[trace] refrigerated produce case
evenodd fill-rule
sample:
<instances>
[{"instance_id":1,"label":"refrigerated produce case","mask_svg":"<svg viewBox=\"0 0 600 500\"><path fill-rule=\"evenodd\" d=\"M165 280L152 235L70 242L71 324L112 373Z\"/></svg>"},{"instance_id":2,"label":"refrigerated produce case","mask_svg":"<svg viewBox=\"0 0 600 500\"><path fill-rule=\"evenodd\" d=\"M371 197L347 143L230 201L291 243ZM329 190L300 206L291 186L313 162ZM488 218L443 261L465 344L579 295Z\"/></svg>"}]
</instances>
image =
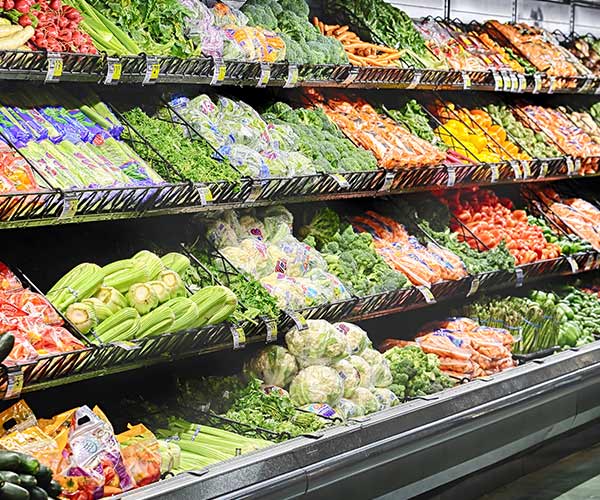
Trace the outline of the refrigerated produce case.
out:
<instances>
[{"instance_id":1,"label":"refrigerated produce case","mask_svg":"<svg viewBox=\"0 0 600 500\"><path fill-rule=\"evenodd\" d=\"M462 495L474 498L500 485L484 479L498 466L505 482L525 469L510 462L600 423L600 255L598 173L600 158L598 36L578 30L582 12L599 13L591 3L539 1L569 16L541 28L528 19L523 3L513 0L510 11L469 16L470 2L445 1L422 18L422 8L400 2L256 0L238 8L190 2L161 14L146 11L145 22L125 21L124 12L103 1L70 0L0 5L7 50L0 52L0 356L0 470L3 453L24 452L51 468L66 498L282 498L305 497L402 498ZM45 495L50 479L15 477L0 471L0 499L8 482L17 485L25 496ZM91 421L103 434L97 453L82 460L80 434ZM62 15L67 32L52 30Z\"/></svg>"}]
</instances>

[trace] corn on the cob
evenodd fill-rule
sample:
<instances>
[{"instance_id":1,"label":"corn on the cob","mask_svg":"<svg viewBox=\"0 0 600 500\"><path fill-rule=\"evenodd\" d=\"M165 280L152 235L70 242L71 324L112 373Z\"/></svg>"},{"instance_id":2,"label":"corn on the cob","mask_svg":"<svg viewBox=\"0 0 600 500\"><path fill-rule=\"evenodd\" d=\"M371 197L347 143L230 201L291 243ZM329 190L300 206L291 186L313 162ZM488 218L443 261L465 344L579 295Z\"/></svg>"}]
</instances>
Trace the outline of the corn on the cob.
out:
<instances>
[{"instance_id":1,"label":"corn on the cob","mask_svg":"<svg viewBox=\"0 0 600 500\"><path fill-rule=\"evenodd\" d=\"M141 315L149 313L150 311L158 306L159 300L158 296L151 285L147 283L138 283L131 286L127 294L127 299L130 306L135 308Z\"/></svg>"},{"instance_id":2,"label":"corn on the cob","mask_svg":"<svg viewBox=\"0 0 600 500\"><path fill-rule=\"evenodd\" d=\"M166 268L176 272L181 276L190 266L190 261L188 257L182 254L175 252L171 252L161 257L162 262Z\"/></svg>"},{"instance_id":3,"label":"corn on the cob","mask_svg":"<svg viewBox=\"0 0 600 500\"><path fill-rule=\"evenodd\" d=\"M51 303L61 312L65 312L68 306L76 302L94 295L101 285L103 273L100 267L95 264L89 263L84 263L75 267L65 275L52 287L47 296Z\"/></svg>"},{"instance_id":4,"label":"corn on the cob","mask_svg":"<svg viewBox=\"0 0 600 500\"><path fill-rule=\"evenodd\" d=\"M165 303L173 312L176 318L171 328L172 332L177 332L194 327L198 319L198 307L191 299L183 297L177 297Z\"/></svg>"},{"instance_id":5,"label":"corn on the cob","mask_svg":"<svg viewBox=\"0 0 600 500\"><path fill-rule=\"evenodd\" d=\"M142 250L133 256L132 259L138 262L142 263L146 266L148 273L148 280L155 280L161 271L165 269L165 267L160 257L153 253L147 250Z\"/></svg>"},{"instance_id":6,"label":"corn on the cob","mask_svg":"<svg viewBox=\"0 0 600 500\"><path fill-rule=\"evenodd\" d=\"M108 275L106 275L103 282L104 286L108 286L116 288L119 292L124 293L133 285L137 283L142 283L148 281L149 279L148 271L145 265L139 261L133 261L134 265L129 269L124 269Z\"/></svg>"},{"instance_id":7,"label":"corn on the cob","mask_svg":"<svg viewBox=\"0 0 600 500\"><path fill-rule=\"evenodd\" d=\"M190 298L198 307L198 320L195 326L199 327L204 325L217 323L223 321L232 315L237 306L237 298L233 292L228 288L223 286L210 286L202 289L191 296Z\"/></svg>"},{"instance_id":8,"label":"corn on the cob","mask_svg":"<svg viewBox=\"0 0 600 500\"><path fill-rule=\"evenodd\" d=\"M140 324L140 329L137 336L140 338L162 334L171 331L171 327L175 321L175 315L167 305L163 304L149 313L141 317Z\"/></svg>"},{"instance_id":9,"label":"corn on the cob","mask_svg":"<svg viewBox=\"0 0 600 500\"><path fill-rule=\"evenodd\" d=\"M112 287L101 287L95 296L110 308L114 313L128 306L127 300L119 291Z\"/></svg>"},{"instance_id":10,"label":"corn on the cob","mask_svg":"<svg viewBox=\"0 0 600 500\"><path fill-rule=\"evenodd\" d=\"M136 336L140 326L139 315L135 309L129 307L120 310L98 325L95 329L95 333L102 342L109 342L117 340L127 340Z\"/></svg>"},{"instance_id":11,"label":"corn on the cob","mask_svg":"<svg viewBox=\"0 0 600 500\"><path fill-rule=\"evenodd\" d=\"M68 306L66 313L67 319L76 327L78 331L84 334L87 333L98 324L98 319L94 308L88 304L81 302L77 302Z\"/></svg>"},{"instance_id":12,"label":"corn on the cob","mask_svg":"<svg viewBox=\"0 0 600 500\"><path fill-rule=\"evenodd\" d=\"M82 303L86 304L93 308L97 318L98 322L102 322L110 316L115 312L106 304L101 300L97 298L93 297L94 298L84 299Z\"/></svg>"}]
</instances>

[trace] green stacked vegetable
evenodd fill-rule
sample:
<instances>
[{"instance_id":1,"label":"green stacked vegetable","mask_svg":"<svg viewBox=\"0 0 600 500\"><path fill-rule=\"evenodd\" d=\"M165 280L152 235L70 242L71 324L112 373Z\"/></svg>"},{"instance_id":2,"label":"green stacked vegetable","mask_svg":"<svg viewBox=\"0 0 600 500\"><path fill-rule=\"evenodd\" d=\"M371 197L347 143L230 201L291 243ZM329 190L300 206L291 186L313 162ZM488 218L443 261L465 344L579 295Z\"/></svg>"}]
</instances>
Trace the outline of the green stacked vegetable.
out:
<instances>
[{"instance_id":1,"label":"green stacked vegetable","mask_svg":"<svg viewBox=\"0 0 600 500\"><path fill-rule=\"evenodd\" d=\"M392 269L375 251L373 237L368 233L356 233L350 224L342 224L337 214L330 209L323 209L316 214L309 225L301 229L300 233L304 242L318 249L325 259L328 265L328 271L338 276L351 293L360 296L365 296L377 293L399 289L406 286L408 282L406 277L398 271Z\"/></svg>"},{"instance_id":2,"label":"green stacked vegetable","mask_svg":"<svg viewBox=\"0 0 600 500\"><path fill-rule=\"evenodd\" d=\"M592 117L596 120L596 122L600 123L600 102L596 103L590 107L589 112Z\"/></svg>"},{"instance_id":3,"label":"green stacked vegetable","mask_svg":"<svg viewBox=\"0 0 600 500\"><path fill-rule=\"evenodd\" d=\"M294 109L282 102L277 102L268 108L263 117L268 121L275 123L285 123L291 125L299 139L297 146L300 152L312 159L317 171L328 173L337 172L364 171L377 169L377 161L371 152L355 146L324 113L320 108L308 109L302 108Z\"/></svg>"},{"instance_id":4,"label":"green stacked vegetable","mask_svg":"<svg viewBox=\"0 0 600 500\"><path fill-rule=\"evenodd\" d=\"M583 240L575 234L557 236L552 230L546 221L540 217L528 216L528 223L540 227L547 242L557 244L560 248L562 254L567 256L582 252L592 251L593 247L590 243Z\"/></svg>"},{"instance_id":5,"label":"green stacked vegetable","mask_svg":"<svg viewBox=\"0 0 600 500\"><path fill-rule=\"evenodd\" d=\"M532 157L541 158L552 158L559 157L560 153L553 145L549 144L543 134L535 132L516 119L512 112L504 105L495 105L491 104L484 108L490 115L494 119L500 123L510 137L518 144L522 145L524 150Z\"/></svg>"},{"instance_id":6,"label":"green stacked vegetable","mask_svg":"<svg viewBox=\"0 0 600 500\"><path fill-rule=\"evenodd\" d=\"M11 451L0 451L0 498L14 500L46 500L50 498L58 498L62 491L60 484L52 478L52 471L33 457L22 453Z\"/></svg>"},{"instance_id":7,"label":"green stacked vegetable","mask_svg":"<svg viewBox=\"0 0 600 500\"><path fill-rule=\"evenodd\" d=\"M434 354L426 354L419 346L407 346L405 347L393 347L385 352L384 356L388 363L392 374L393 380L392 385L388 387L401 399L429 395L454 385L451 379L440 371L439 364L439 358Z\"/></svg>"},{"instance_id":8,"label":"green stacked vegetable","mask_svg":"<svg viewBox=\"0 0 600 500\"><path fill-rule=\"evenodd\" d=\"M394 120L406 126L416 136L430 143L434 144L440 149L444 151L449 148L443 142L439 141L432 128L427 117L420 104L416 100L411 99L398 109L391 109L387 111Z\"/></svg>"},{"instance_id":9,"label":"green stacked vegetable","mask_svg":"<svg viewBox=\"0 0 600 500\"><path fill-rule=\"evenodd\" d=\"M136 141L136 152L149 163L162 178L170 182L178 182L182 179L173 172L158 158L153 149L158 150L164 158L184 179L196 182L226 181L233 182L239 181L240 175L226 160L218 161L213 158L214 150L202 139L198 138L190 139L179 126L170 122L149 116L137 107L123 114L129 122L144 138L152 147L140 142L138 137L128 137L129 131L125 130L123 136L125 140Z\"/></svg>"},{"instance_id":10,"label":"green stacked vegetable","mask_svg":"<svg viewBox=\"0 0 600 500\"><path fill-rule=\"evenodd\" d=\"M336 39L322 35L318 29L309 22L309 7L305 0L248 0L240 10L249 18L249 24L271 30L281 34L286 46L286 59L292 63L305 64L347 64L348 60L342 44Z\"/></svg>"}]
</instances>

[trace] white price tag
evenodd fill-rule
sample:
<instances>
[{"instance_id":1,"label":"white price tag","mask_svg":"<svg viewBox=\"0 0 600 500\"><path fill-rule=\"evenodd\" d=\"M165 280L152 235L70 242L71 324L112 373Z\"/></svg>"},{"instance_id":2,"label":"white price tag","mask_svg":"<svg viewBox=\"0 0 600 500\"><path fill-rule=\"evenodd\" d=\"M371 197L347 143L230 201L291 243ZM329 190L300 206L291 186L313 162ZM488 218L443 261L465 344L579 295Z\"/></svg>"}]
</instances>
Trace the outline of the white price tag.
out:
<instances>
[{"instance_id":1,"label":"white price tag","mask_svg":"<svg viewBox=\"0 0 600 500\"><path fill-rule=\"evenodd\" d=\"M396 174L392 171L387 171L385 174L384 184L382 186L379 191L389 191L393 186L393 182L395 179Z\"/></svg>"},{"instance_id":2,"label":"white price tag","mask_svg":"<svg viewBox=\"0 0 600 500\"><path fill-rule=\"evenodd\" d=\"M348 76L342 81L341 86L348 86L354 82L358 76L360 71L360 67L354 66L349 69L349 71Z\"/></svg>"},{"instance_id":3,"label":"white price tag","mask_svg":"<svg viewBox=\"0 0 600 500\"><path fill-rule=\"evenodd\" d=\"M146 67L142 85L155 84L160 74L161 65L156 57L146 56Z\"/></svg>"},{"instance_id":4,"label":"white price tag","mask_svg":"<svg viewBox=\"0 0 600 500\"><path fill-rule=\"evenodd\" d=\"M588 256L585 262L584 266L584 270L587 271L592 270L594 267L596 259L596 254L595 252L591 252Z\"/></svg>"},{"instance_id":5,"label":"white price tag","mask_svg":"<svg viewBox=\"0 0 600 500\"><path fill-rule=\"evenodd\" d=\"M278 331L277 321L273 319L265 319L266 333L266 342L271 343L277 341Z\"/></svg>"},{"instance_id":6,"label":"white price tag","mask_svg":"<svg viewBox=\"0 0 600 500\"><path fill-rule=\"evenodd\" d=\"M521 164L522 176L525 180L531 177L531 169L530 164L528 160L522 160L520 164Z\"/></svg>"},{"instance_id":7,"label":"white price tag","mask_svg":"<svg viewBox=\"0 0 600 500\"><path fill-rule=\"evenodd\" d=\"M289 88L294 87L297 85L299 74L298 66L294 64L289 64L288 67L288 74L285 83L283 87L285 88Z\"/></svg>"},{"instance_id":8,"label":"white price tag","mask_svg":"<svg viewBox=\"0 0 600 500\"><path fill-rule=\"evenodd\" d=\"M573 158L569 156L569 157L566 158L567 174L569 176L570 176L574 175L575 171L575 166Z\"/></svg>"},{"instance_id":9,"label":"white price tag","mask_svg":"<svg viewBox=\"0 0 600 500\"><path fill-rule=\"evenodd\" d=\"M509 76L511 83L511 91L514 92L520 92L519 87L520 85L518 77L516 73L510 71Z\"/></svg>"},{"instance_id":10,"label":"white price tag","mask_svg":"<svg viewBox=\"0 0 600 500\"><path fill-rule=\"evenodd\" d=\"M554 76L550 76L549 79L548 95L554 93L556 84L556 79Z\"/></svg>"},{"instance_id":11,"label":"white price tag","mask_svg":"<svg viewBox=\"0 0 600 500\"><path fill-rule=\"evenodd\" d=\"M263 187L261 182L259 181L254 181L251 187L250 192L246 201L249 203L253 203L259 198L262 193Z\"/></svg>"},{"instance_id":12,"label":"white price tag","mask_svg":"<svg viewBox=\"0 0 600 500\"><path fill-rule=\"evenodd\" d=\"M448 178L447 183L447 187L452 187L455 185L456 181L456 167L453 165L448 165L446 166Z\"/></svg>"},{"instance_id":13,"label":"white price tag","mask_svg":"<svg viewBox=\"0 0 600 500\"><path fill-rule=\"evenodd\" d=\"M513 92L512 81L510 76L510 72L506 71L502 72L501 73L503 82L504 90L507 92Z\"/></svg>"},{"instance_id":14,"label":"white price tag","mask_svg":"<svg viewBox=\"0 0 600 500\"><path fill-rule=\"evenodd\" d=\"M271 65L267 63L260 63L260 69L261 69L259 78L257 83L257 87L262 88L266 87L269 81L270 81L271 73Z\"/></svg>"},{"instance_id":15,"label":"white price tag","mask_svg":"<svg viewBox=\"0 0 600 500\"><path fill-rule=\"evenodd\" d=\"M302 331L308 329L308 327L307 320L299 313L292 311L288 311L287 313L288 315L292 320L295 324L297 330Z\"/></svg>"},{"instance_id":16,"label":"white price tag","mask_svg":"<svg viewBox=\"0 0 600 500\"><path fill-rule=\"evenodd\" d=\"M491 182L494 183L498 181L499 175L499 167L498 165L494 163L489 165L491 173Z\"/></svg>"},{"instance_id":17,"label":"white price tag","mask_svg":"<svg viewBox=\"0 0 600 500\"><path fill-rule=\"evenodd\" d=\"M520 180L522 178L522 174L520 169L519 162L515 160L512 160L509 162L513 170L514 179L516 180Z\"/></svg>"},{"instance_id":18,"label":"white price tag","mask_svg":"<svg viewBox=\"0 0 600 500\"><path fill-rule=\"evenodd\" d=\"M464 91L465 90L469 90L471 87L471 80L470 76L467 72L463 71L461 73L462 76L463 86Z\"/></svg>"},{"instance_id":19,"label":"white price tag","mask_svg":"<svg viewBox=\"0 0 600 500\"><path fill-rule=\"evenodd\" d=\"M130 341L116 341L118 342L113 342L112 344L123 349L124 350L128 351L137 350L141 348L141 346L140 345Z\"/></svg>"},{"instance_id":20,"label":"white price tag","mask_svg":"<svg viewBox=\"0 0 600 500\"><path fill-rule=\"evenodd\" d=\"M58 219L68 219L74 217L77 211L79 200L77 193L68 192L63 194L63 204L61 212Z\"/></svg>"},{"instance_id":21,"label":"white price tag","mask_svg":"<svg viewBox=\"0 0 600 500\"><path fill-rule=\"evenodd\" d=\"M331 173L333 174L329 174L336 182L340 188L344 189L348 189L350 188L350 184L344 175L337 173Z\"/></svg>"},{"instance_id":22,"label":"white price tag","mask_svg":"<svg viewBox=\"0 0 600 500\"><path fill-rule=\"evenodd\" d=\"M540 168L540 173L538 177L540 178L542 177L546 177L548 173L549 166L547 161L542 161Z\"/></svg>"},{"instance_id":23,"label":"white price tag","mask_svg":"<svg viewBox=\"0 0 600 500\"><path fill-rule=\"evenodd\" d=\"M242 327L238 325L233 325L233 323L230 327L230 331L232 336L233 348L235 350L240 349L245 347L246 342L246 338L245 333Z\"/></svg>"},{"instance_id":24,"label":"white price tag","mask_svg":"<svg viewBox=\"0 0 600 500\"><path fill-rule=\"evenodd\" d=\"M571 256L567 256L566 259L570 266L572 274L573 272L574 274L579 272L579 267L577 261Z\"/></svg>"},{"instance_id":25,"label":"white price tag","mask_svg":"<svg viewBox=\"0 0 600 500\"><path fill-rule=\"evenodd\" d=\"M21 394L24 384L24 376L22 370L18 367L12 367L7 370L7 386L6 391L4 397L5 400L11 399L18 398Z\"/></svg>"},{"instance_id":26,"label":"white price tag","mask_svg":"<svg viewBox=\"0 0 600 500\"><path fill-rule=\"evenodd\" d=\"M518 266L515 270L516 283L516 287L522 287L524 282L524 276L523 269L519 267Z\"/></svg>"},{"instance_id":27,"label":"white price tag","mask_svg":"<svg viewBox=\"0 0 600 500\"><path fill-rule=\"evenodd\" d=\"M578 174L580 173L581 169L581 165L582 161L581 158L575 158L574 161L575 173Z\"/></svg>"},{"instance_id":28,"label":"white price tag","mask_svg":"<svg viewBox=\"0 0 600 500\"><path fill-rule=\"evenodd\" d=\"M479 275L476 275L472 277L472 278L469 290L466 296L469 297L475 294L479 289L480 284L480 280Z\"/></svg>"},{"instance_id":29,"label":"white price tag","mask_svg":"<svg viewBox=\"0 0 600 500\"><path fill-rule=\"evenodd\" d=\"M103 83L106 85L114 85L118 83L121 77L122 73L122 64L118 58L108 57L106 60L106 74Z\"/></svg>"},{"instance_id":30,"label":"white price tag","mask_svg":"<svg viewBox=\"0 0 600 500\"><path fill-rule=\"evenodd\" d=\"M538 73L534 73L534 86L532 92L533 93L535 94L540 92L542 85L542 75Z\"/></svg>"},{"instance_id":31,"label":"white price tag","mask_svg":"<svg viewBox=\"0 0 600 500\"><path fill-rule=\"evenodd\" d=\"M413 89L417 87L420 83L422 78L422 71L418 70L416 70L413 75L411 81L407 87L407 89Z\"/></svg>"},{"instance_id":32,"label":"white price tag","mask_svg":"<svg viewBox=\"0 0 600 500\"><path fill-rule=\"evenodd\" d=\"M213 58L213 74L210 83L210 85L216 86L221 85L224 80L226 76L226 66L224 62L221 58Z\"/></svg>"},{"instance_id":33,"label":"white price tag","mask_svg":"<svg viewBox=\"0 0 600 500\"><path fill-rule=\"evenodd\" d=\"M492 74L494 81L494 91L502 91L504 88L504 81L501 74L499 73L495 70L494 71L493 69Z\"/></svg>"},{"instance_id":34,"label":"white price tag","mask_svg":"<svg viewBox=\"0 0 600 500\"><path fill-rule=\"evenodd\" d=\"M63 61L61 53L51 52L47 52L46 56L47 62L47 70L44 82L47 83L54 83L59 81L63 73Z\"/></svg>"},{"instance_id":35,"label":"white price tag","mask_svg":"<svg viewBox=\"0 0 600 500\"><path fill-rule=\"evenodd\" d=\"M212 192L208 186L202 186L202 185L197 187L197 190L200 198L201 206L205 206L213 202L213 196Z\"/></svg>"},{"instance_id":36,"label":"white price tag","mask_svg":"<svg viewBox=\"0 0 600 500\"><path fill-rule=\"evenodd\" d=\"M519 73L517 76L518 84L517 88L517 92L522 93L526 89L527 85L527 83L526 78L524 74Z\"/></svg>"},{"instance_id":37,"label":"white price tag","mask_svg":"<svg viewBox=\"0 0 600 500\"><path fill-rule=\"evenodd\" d=\"M431 304L436 303L436 300L430 288L426 286L422 285L423 286L418 286L416 287L424 297L427 304Z\"/></svg>"}]
</instances>

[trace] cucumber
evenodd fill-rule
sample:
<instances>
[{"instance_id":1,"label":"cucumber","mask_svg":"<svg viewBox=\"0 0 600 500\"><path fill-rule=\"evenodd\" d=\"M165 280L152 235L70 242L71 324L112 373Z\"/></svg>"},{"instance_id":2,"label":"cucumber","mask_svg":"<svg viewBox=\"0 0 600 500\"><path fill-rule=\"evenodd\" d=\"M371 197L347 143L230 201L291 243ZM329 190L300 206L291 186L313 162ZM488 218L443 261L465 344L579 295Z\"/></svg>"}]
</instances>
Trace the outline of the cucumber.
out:
<instances>
[{"instance_id":1,"label":"cucumber","mask_svg":"<svg viewBox=\"0 0 600 500\"><path fill-rule=\"evenodd\" d=\"M0 481L9 482L15 484L20 485L20 478L19 474L16 473L11 471L0 471Z\"/></svg>"},{"instance_id":2,"label":"cucumber","mask_svg":"<svg viewBox=\"0 0 600 500\"><path fill-rule=\"evenodd\" d=\"M49 496L45 490L41 488L36 486L29 490L29 499L32 500L48 500Z\"/></svg>"},{"instance_id":3,"label":"cucumber","mask_svg":"<svg viewBox=\"0 0 600 500\"><path fill-rule=\"evenodd\" d=\"M21 472L21 459L20 455L15 452L0 452L0 470L5 471Z\"/></svg>"},{"instance_id":4,"label":"cucumber","mask_svg":"<svg viewBox=\"0 0 600 500\"><path fill-rule=\"evenodd\" d=\"M13 335L10 333L6 333L0 336L0 363L3 363L13 349L15 340Z\"/></svg>"},{"instance_id":5,"label":"cucumber","mask_svg":"<svg viewBox=\"0 0 600 500\"><path fill-rule=\"evenodd\" d=\"M30 496L29 492L25 488L6 481L0 489L0 498L3 500L29 500Z\"/></svg>"},{"instance_id":6,"label":"cucumber","mask_svg":"<svg viewBox=\"0 0 600 500\"><path fill-rule=\"evenodd\" d=\"M55 480L52 480L45 488L50 497L58 497L60 496L62 492L62 488L59 482Z\"/></svg>"},{"instance_id":7,"label":"cucumber","mask_svg":"<svg viewBox=\"0 0 600 500\"><path fill-rule=\"evenodd\" d=\"M19 476L19 485L29 490L37 486L37 481L35 477L31 475L23 474Z\"/></svg>"},{"instance_id":8,"label":"cucumber","mask_svg":"<svg viewBox=\"0 0 600 500\"><path fill-rule=\"evenodd\" d=\"M42 464L39 469L39 470L35 475L38 485L44 488L51 484L52 480L52 470L46 466Z\"/></svg>"},{"instance_id":9,"label":"cucumber","mask_svg":"<svg viewBox=\"0 0 600 500\"><path fill-rule=\"evenodd\" d=\"M20 459L20 464L19 469L15 471L21 474L27 474L35 476L38 472L41 466L39 461L33 457L19 452L14 452Z\"/></svg>"}]
</instances>

